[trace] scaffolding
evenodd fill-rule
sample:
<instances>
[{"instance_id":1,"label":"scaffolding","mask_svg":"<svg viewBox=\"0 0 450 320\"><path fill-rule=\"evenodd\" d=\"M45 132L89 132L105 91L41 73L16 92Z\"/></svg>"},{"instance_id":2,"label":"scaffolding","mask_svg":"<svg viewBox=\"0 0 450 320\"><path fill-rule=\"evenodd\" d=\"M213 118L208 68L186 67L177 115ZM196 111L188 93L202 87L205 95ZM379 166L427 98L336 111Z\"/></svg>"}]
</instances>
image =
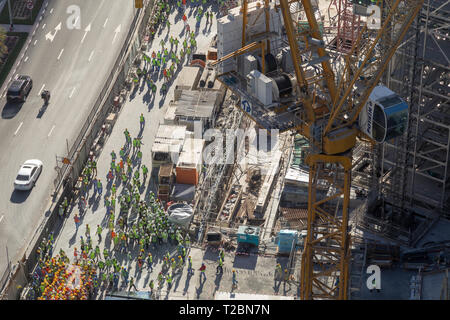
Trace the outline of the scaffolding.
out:
<instances>
[{"instance_id":1,"label":"scaffolding","mask_svg":"<svg viewBox=\"0 0 450 320\"><path fill-rule=\"evenodd\" d=\"M397 204L400 211L405 209L417 211L427 216L437 213L450 219L449 192L450 182L449 175L450 123L449 85L450 63L449 19L450 7L449 0L426 0L416 20L402 44L394 56L384 80L388 87L403 97L410 104L408 129L405 135L382 145L377 151L380 164L381 176L386 178L380 180L379 192L388 203Z\"/></svg>"}]
</instances>

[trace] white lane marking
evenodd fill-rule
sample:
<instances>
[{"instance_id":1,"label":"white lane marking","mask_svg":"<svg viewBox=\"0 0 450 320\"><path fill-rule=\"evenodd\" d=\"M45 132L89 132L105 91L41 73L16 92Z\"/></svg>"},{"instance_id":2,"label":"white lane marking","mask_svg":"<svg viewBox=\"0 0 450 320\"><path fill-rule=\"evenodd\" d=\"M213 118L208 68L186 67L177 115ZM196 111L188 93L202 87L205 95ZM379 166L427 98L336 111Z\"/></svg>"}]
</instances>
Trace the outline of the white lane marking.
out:
<instances>
[{"instance_id":1,"label":"white lane marking","mask_svg":"<svg viewBox=\"0 0 450 320\"><path fill-rule=\"evenodd\" d=\"M51 8L50 13L51 14L53 12L54 8Z\"/></svg>"},{"instance_id":2,"label":"white lane marking","mask_svg":"<svg viewBox=\"0 0 450 320\"><path fill-rule=\"evenodd\" d=\"M114 33L114 37L112 43L114 44L115 41L118 34L121 30L121 24L119 24L119 26L115 29Z\"/></svg>"},{"instance_id":3,"label":"white lane marking","mask_svg":"<svg viewBox=\"0 0 450 320\"><path fill-rule=\"evenodd\" d=\"M55 126L56 125L53 125L48 135L49 138L50 136L51 135L53 130L54 130Z\"/></svg>"},{"instance_id":4,"label":"white lane marking","mask_svg":"<svg viewBox=\"0 0 450 320\"><path fill-rule=\"evenodd\" d=\"M76 89L76 87L74 87L71 92L69 96L69 99L71 99Z\"/></svg>"},{"instance_id":5,"label":"white lane marking","mask_svg":"<svg viewBox=\"0 0 450 320\"><path fill-rule=\"evenodd\" d=\"M93 56L95 50L93 50L90 55L88 61L90 62Z\"/></svg>"},{"instance_id":6,"label":"white lane marking","mask_svg":"<svg viewBox=\"0 0 450 320\"><path fill-rule=\"evenodd\" d=\"M60 53L57 58L57 60L60 60L62 54L64 50L64 47L60 52Z\"/></svg>"},{"instance_id":7,"label":"white lane marking","mask_svg":"<svg viewBox=\"0 0 450 320\"><path fill-rule=\"evenodd\" d=\"M108 19L107 17L104 23L103 28L105 28L108 21Z\"/></svg>"},{"instance_id":8,"label":"white lane marking","mask_svg":"<svg viewBox=\"0 0 450 320\"><path fill-rule=\"evenodd\" d=\"M28 59L28 55L27 57L25 57L24 61L25 63Z\"/></svg>"},{"instance_id":9,"label":"white lane marking","mask_svg":"<svg viewBox=\"0 0 450 320\"><path fill-rule=\"evenodd\" d=\"M15 137L22 126L23 124L23 123L22 121L19 126L15 132L14 135Z\"/></svg>"},{"instance_id":10,"label":"white lane marking","mask_svg":"<svg viewBox=\"0 0 450 320\"><path fill-rule=\"evenodd\" d=\"M77 16L73 25L76 25L79 19L79 16Z\"/></svg>"},{"instance_id":11,"label":"white lane marking","mask_svg":"<svg viewBox=\"0 0 450 320\"><path fill-rule=\"evenodd\" d=\"M0 224L2 220L3 220L4 216L3 214L0 218Z\"/></svg>"},{"instance_id":12,"label":"white lane marking","mask_svg":"<svg viewBox=\"0 0 450 320\"><path fill-rule=\"evenodd\" d=\"M50 30L50 32L46 34L45 38L46 40L50 40L52 43L55 37L58 32L59 31L60 31L62 27L62 23L61 22L55 27L55 31L54 35Z\"/></svg>"},{"instance_id":13,"label":"white lane marking","mask_svg":"<svg viewBox=\"0 0 450 320\"><path fill-rule=\"evenodd\" d=\"M38 40L36 39L34 42L34 46L35 46Z\"/></svg>"},{"instance_id":14,"label":"white lane marking","mask_svg":"<svg viewBox=\"0 0 450 320\"><path fill-rule=\"evenodd\" d=\"M81 43L83 43L86 36L89 31L90 33L91 27L91 23L86 27L84 35L81 41Z\"/></svg>"},{"instance_id":15,"label":"white lane marking","mask_svg":"<svg viewBox=\"0 0 450 320\"><path fill-rule=\"evenodd\" d=\"M41 93L45 86L45 84L43 84L42 88L40 90L37 95L40 96Z\"/></svg>"},{"instance_id":16,"label":"white lane marking","mask_svg":"<svg viewBox=\"0 0 450 320\"><path fill-rule=\"evenodd\" d=\"M46 25L44 22L44 26L43 24L42 29L44 29Z\"/></svg>"}]
</instances>

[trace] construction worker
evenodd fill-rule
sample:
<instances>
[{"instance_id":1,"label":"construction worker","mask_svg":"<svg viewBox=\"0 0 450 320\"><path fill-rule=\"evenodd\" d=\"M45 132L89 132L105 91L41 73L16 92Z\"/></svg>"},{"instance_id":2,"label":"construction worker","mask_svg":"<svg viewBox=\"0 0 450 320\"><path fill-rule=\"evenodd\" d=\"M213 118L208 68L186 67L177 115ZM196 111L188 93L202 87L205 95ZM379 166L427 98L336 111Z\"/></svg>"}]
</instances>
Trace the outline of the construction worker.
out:
<instances>
[{"instance_id":1,"label":"construction worker","mask_svg":"<svg viewBox=\"0 0 450 320\"><path fill-rule=\"evenodd\" d=\"M186 255L186 251L185 247L182 247L182 254L183 264L185 261Z\"/></svg>"},{"instance_id":2,"label":"construction worker","mask_svg":"<svg viewBox=\"0 0 450 320\"><path fill-rule=\"evenodd\" d=\"M112 181L114 177L113 172L110 168L107 176L107 180L109 181Z\"/></svg>"},{"instance_id":3,"label":"construction worker","mask_svg":"<svg viewBox=\"0 0 450 320\"><path fill-rule=\"evenodd\" d=\"M151 253L149 251L147 259L147 264L149 270L150 268L152 272L153 271L153 267L152 266L153 262L153 258Z\"/></svg>"},{"instance_id":4,"label":"construction worker","mask_svg":"<svg viewBox=\"0 0 450 320\"><path fill-rule=\"evenodd\" d=\"M86 224L85 235L86 237L90 236L90 228L88 224Z\"/></svg>"},{"instance_id":5,"label":"construction worker","mask_svg":"<svg viewBox=\"0 0 450 320\"><path fill-rule=\"evenodd\" d=\"M149 285L150 290L150 294L153 295L154 293L154 281L152 280L150 280Z\"/></svg>"},{"instance_id":6,"label":"construction worker","mask_svg":"<svg viewBox=\"0 0 450 320\"><path fill-rule=\"evenodd\" d=\"M90 163L91 168L92 170L92 174L93 172L95 178L97 175L97 164L95 160L92 160Z\"/></svg>"},{"instance_id":7,"label":"construction worker","mask_svg":"<svg viewBox=\"0 0 450 320\"><path fill-rule=\"evenodd\" d=\"M279 262L276 266L275 271L275 276L276 280L277 278L281 278L282 272L282 268L280 263Z\"/></svg>"},{"instance_id":8,"label":"construction worker","mask_svg":"<svg viewBox=\"0 0 450 320\"><path fill-rule=\"evenodd\" d=\"M58 209L59 217L62 219L64 216L64 209L63 204L60 204Z\"/></svg>"},{"instance_id":9,"label":"construction worker","mask_svg":"<svg viewBox=\"0 0 450 320\"><path fill-rule=\"evenodd\" d=\"M238 280L237 282L237 277L235 269L233 269L232 272L232 286L233 288L237 288Z\"/></svg>"},{"instance_id":10,"label":"construction worker","mask_svg":"<svg viewBox=\"0 0 450 320\"><path fill-rule=\"evenodd\" d=\"M98 261L98 259L100 256L100 249L98 245L95 247L95 257Z\"/></svg>"},{"instance_id":11,"label":"construction worker","mask_svg":"<svg viewBox=\"0 0 450 320\"><path fill-rule=\"evenodd\" d=\"M191 53L191 47L187 47L186 52L187 62L189 62L191 57L190 55Z\"/></svg>"},{"instance_id":12,"label":"construction worker","mask_svg":"<svg viewBox=\"0 0 450 320\"><path fill-rule=\"evenodd\" d=\"M142 145L143 145L142 141L140 140L143 139L138 137L136 142L137 148L139 151L141 146Z\"/></svg>"},{"instance_id":13,"label":"construction worker","mask_svg":"<svg viewBox=\"0 0 450 320\"><path fill-rule=\"evenodd\" d=\"M172 277L170 273L168 274L167 274L166 278L169 291L170 290L172 283Z\"/></svg>"},{"instance_id":14,"label":"construction worker","mask_svg":"<svg viewBox=\"0 0 450 320\"><path fill-rule=\"evenodd\" d=\"M189 276L192 272L193 273L192 263L192 259L190 255L188 258L188 268L187 272L188 270L188 274Z\"/></svg>"},{"instance_id":15,"label":"construction worker","mask_svg":"<svg viewBox=\"0 0 450 320\"><path fill-rule=\"evenodd\" d=\"M284 272L284 281L285 283L288 282L289 278L289 274L288 269L285 269Z\"/></svg>"},{"instance_id":16,"label":"construction worker","mask_svg":"<svg viewBox=\"0 0 450 320\"><path fill-rule=\"evenodd\" d=\"M219 257L218 260L218 265L216 270L216 274L221 273L223 273L223 261L221 257Z\"/></svg>"},{"instance_id":17,"label":"construction worker","mask_svg":"<svg viewBox=\"0 0 450 320\"><path fill-rule=\"evenodd\" d=\"M140 119L140 129L142 130L144 128L145 124L145 119L142 113L141 112Z\"/></svg>"},{"instance_id":18,"label":"construction worker","mask_svg":"<svg viewBox=\"0 0 450 320\"><path fill-rule=\"evenodd\" d=\"M177 264L174 258L171 259L171 264L172 272L174 273L176 269L177 265Z\"/></svg>"},{"instance_id":19,"label":"construction worker","mask_svg":"<svg viewBox=\"0 0 450 320\"><path fill-rule=\"evenodd\" d=\"M121 174L124 172L124 163L122 158L121 161L119 163L119 170Z\"/></svg>"},{"instance_id":20,"label":"construction worker","mask_svg":"<svg viewBox=\"0 0 450 320\"><path fill-rule=\"evenodd\" d=\"M202 261L202 264L200 268L199 269L200 273L201 271L200 276L200 281L202 280L202 276L206 282L206 276L205 272L206 268L205 264Z\"/></svg>"},{"instance_id":21,"label":"construction worker","mask_svg":"<svg viewBox=\"0 0 450 320\"><path fill-rule=\"evenodd\" d=\"M138 139L134 138L133 137L132 148L134 154L135 151L137 146L137 142L135 141Z\"/></svg>"},{"instance_id":22,"label":"construction worker","mask_svg":"<svg viewBox=\"0 0 450 320\"><path fill-rule=\"evenodd\" d=\"M101 235L102 231L102 227L99 225L97 225L97 228L96 233L98 237L98 242L100 242L102 238Z\"/></svg>"},{"instance_id":23,"label":"construction worker","mask_svg":"<svg viewBox=\"0 0 450 320\"><path fill-rule=\"evenodd\" d=\"M131 277L130 280L128 291L130 291L132 287L137 291L138 291L134 283L134 277Z\"/></svg>"},{"instance_id":24,"label":"construction worker","mask_svg":"<svg viewBox=\"0 0 450 320\"><path fill-rule=\"evenodd\" d=\"M162 273L161 271L158 275L158 283L159 287L161 287L165 279L163 274Z\"/></svg>"},{"instance_id":25,"label":"construction worker","mask_svg":"<svg viewBox=\"0 0 450 320\"><path fill-rule=\"evenodd\" d=\"M100 197L102 194L102 184L100 180L101 179L97 179L97 189Z\"/></svg>"},{"instance_id":26,"label":"construction worker","mask_svg":"<svg viewBox=\"0 0 450 320\"><path fill-rule=\"evenodd\" d=\"M108 259L109 257L109 250L105 247L103 251L103 256L105 260L110 260Z\"/></svg>"},{"instance_id":27,"label":"construction worker","mask_svg":"<svg viewBox=\"0 0 450 320\"><path fill-rule=\"evenodd\" d=\"M77 232L78 230L78 229L81 223L80 220L79 215L78 217L77 213L75 213L74 218L75 223Z\"/></svg>"},{"instance_id":28,"label":"construction worker","mask_svg":"<svg viewBox=\"0 0 450 320\"><path fill-rule=\"evenodd\" d=\"M148 172L148 168L144 165L146 164L142 165L142 168L144 181L146 180Z\"/></svg>"}]
</instances>

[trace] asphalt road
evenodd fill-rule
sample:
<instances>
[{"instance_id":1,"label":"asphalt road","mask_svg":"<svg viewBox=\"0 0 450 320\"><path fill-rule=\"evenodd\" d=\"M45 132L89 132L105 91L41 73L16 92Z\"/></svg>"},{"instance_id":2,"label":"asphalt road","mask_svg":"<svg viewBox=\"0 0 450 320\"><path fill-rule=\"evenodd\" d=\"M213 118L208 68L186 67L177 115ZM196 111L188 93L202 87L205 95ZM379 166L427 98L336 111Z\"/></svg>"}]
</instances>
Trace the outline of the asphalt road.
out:
<instances>
[{"instance_id":1,"label":"asphalt road","mask_svg":"<svg viewBox=\"0 0 450 320\"><path fill-rule=\"evenodd\" d=\"M50 1L42 20L15 74L23 74L31 76L33 80L33 87L25 104L11 104L6 102L5 95L1 91L0 108L1 112L0 123L0 191L0 279L7 267L6 250L12 263L20 259L39 222L43 217L51 196L55 175L55 155L63 156L67 153L66 138L70 147L76 137L113 66L119 52L123 44L134 14L134 2L119 0L59 0ZM44 164L44 169L34 189L29 192L14 191L13 182L20 166L26 160L35 158L42 160ZM42 113L40 110L43 104L40 93L43 88L51 91L50 105ZM81 10L78 18L67 12L72 5L78 6ZM79 29L69 27L68 20L74 25L79 24Z\"/></svg>"}]
</instances>

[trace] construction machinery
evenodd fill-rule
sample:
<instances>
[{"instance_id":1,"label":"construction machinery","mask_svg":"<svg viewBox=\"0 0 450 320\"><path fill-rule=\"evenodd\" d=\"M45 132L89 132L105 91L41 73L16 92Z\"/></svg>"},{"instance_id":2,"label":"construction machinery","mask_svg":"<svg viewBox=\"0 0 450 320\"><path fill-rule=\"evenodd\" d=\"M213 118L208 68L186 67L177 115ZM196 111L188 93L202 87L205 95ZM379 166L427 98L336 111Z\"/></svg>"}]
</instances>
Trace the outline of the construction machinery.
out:
<instances>
[{"instance_id":1,"label":"construction machinery","mask_svg":"<svg viewBox=\"0 0 450 320\"><path fill-rule=\"evenodd\" d=\"M351 246L348 226L352 159L352 150L358 139L380 144L404 133L407 120L408 105L396 94L380 84L380 80L389 62L421 8L424 0L395 0L373 1L368 6L356 39L347 54L335 54L324 41L319 22L321 17L317 2L310 0L293 1L287 0L256 2L243 1L241 8L219 21L218 59L214 64L220 69L217 79L240 97L239 107L263 129L284 131L292 130L301 134L309 140L309 152L307 162L310 168L309 176L307 233L301 268L301 299L348 299L348 278ZM284 55L267 69L266 61L279 50ZM234 24L243 28L241 38L236 40L230 34ZM282 16L283 26L268 20L276 16L275 12ZM220 65L231 58L242 59L234 64ZM257 67L259 72L249 71L249 65ZM257 22L264 12L265 24ZM253 53L263 41L261 52ZM291 59L292 64L286 63L285 55ZM277 24L281 31L270 27ZM247 45L249 39L258 41Z\"/></svg>"}]
</instances>

